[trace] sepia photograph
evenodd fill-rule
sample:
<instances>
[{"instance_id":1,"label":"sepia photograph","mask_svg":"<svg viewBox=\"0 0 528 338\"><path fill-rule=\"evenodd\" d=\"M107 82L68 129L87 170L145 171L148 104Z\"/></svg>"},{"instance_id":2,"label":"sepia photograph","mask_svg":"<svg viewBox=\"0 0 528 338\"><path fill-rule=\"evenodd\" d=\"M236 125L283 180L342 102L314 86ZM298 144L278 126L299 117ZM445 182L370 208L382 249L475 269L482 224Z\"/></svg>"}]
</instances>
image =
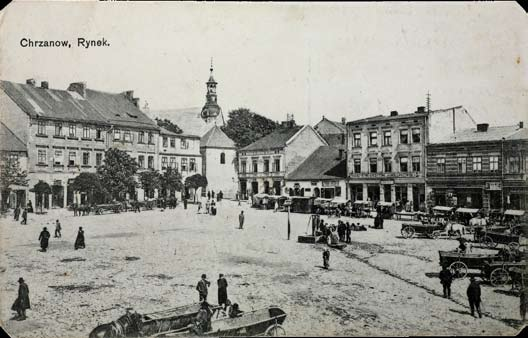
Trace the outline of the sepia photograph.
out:
<instances>
[{"instance_id":1,"label":"sepia photograph","mask_svg":"<svg viewBox=\"0 0 528 338\"><path fill-rule=\"evenodd\" d=\"M525 9L515 2L292 2L48 1L14 0L0 11L0 328L13 338L102 338L223 336L516 336L525 329L528 300L528 122L528 23Z\"/></svg>"}]
</instances>

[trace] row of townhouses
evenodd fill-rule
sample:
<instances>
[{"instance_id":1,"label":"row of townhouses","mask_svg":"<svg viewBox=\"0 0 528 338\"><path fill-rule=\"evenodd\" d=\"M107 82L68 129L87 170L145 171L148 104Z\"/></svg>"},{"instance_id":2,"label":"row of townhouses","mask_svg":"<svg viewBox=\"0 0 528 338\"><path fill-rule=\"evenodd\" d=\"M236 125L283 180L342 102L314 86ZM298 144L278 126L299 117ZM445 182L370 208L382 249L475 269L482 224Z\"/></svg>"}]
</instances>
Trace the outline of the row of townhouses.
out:
<instances>
[{"instance_id":1,"label":"row of townhouses","mask_svg":"<svg viewBox=\"0 0 528 338\"><path fill-rule=\"evenodd\" d=\"M105 151L111 148L117 148L126 152L137 161L140 171L150 169L163 171L170 167L178 170L184 178L196 174L207 175L210 190L222 191L225 197L234 197L238 183L235 167L236 150L234 143L220 129L224 122L221 110L217 102L216 85L212 72L207 83L206 102L202 109L178 113L178 125L184 133L175 133L159 126L150 116L163 116L154 112L144 113L139 107L139 99L130 91L119 93L109 93L91 89L83 82L71 83L66 90L50 88L48 81L42 81L39 86L32 78L23 83L0 81L0 151L2 155L18 159L22 169L28 172L28 186L11 186L11 196L2 196L3 204L8 202L9 206L24 205L30 200L36 207L42 203L44 208L63 207L75 202L84 202L84 196L71 188L73 180L82 172L95 172L104 162ZM40 199L30 190L40 181L45 181L51 188L51 193ZM128 193L128 197L142 199L146 197L142 189L138 188ZM158 194L150 192L152 198Z\"/></svg>"}]
</instances>

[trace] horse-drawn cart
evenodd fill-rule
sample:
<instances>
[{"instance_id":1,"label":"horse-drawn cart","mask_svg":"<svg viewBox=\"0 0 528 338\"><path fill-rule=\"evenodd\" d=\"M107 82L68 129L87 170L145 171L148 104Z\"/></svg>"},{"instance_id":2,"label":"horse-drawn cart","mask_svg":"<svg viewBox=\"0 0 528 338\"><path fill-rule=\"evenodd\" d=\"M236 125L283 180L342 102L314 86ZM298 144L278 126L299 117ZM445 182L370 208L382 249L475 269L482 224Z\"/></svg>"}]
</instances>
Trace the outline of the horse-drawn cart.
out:
<instances>
[{"instance_id":1,"label":"horse-drawn cart","mask_svg":"<svg viewBox=\"0 0 528 338\"><path fill-rule=\"evenodd\" d=\"M445 224L438 223L418 222L411 223L402 223L401 233L404 238L409 239L415 235L419 235L426 236L430 238L435 238L436 234L445 229Z\"/></svg>"},{"instance_id":2,"label":"horse-drawn cart","mask_svg":"<svg viewBox=\"0 0 528 338\"><path fill-rule=\"evenodd\" d=\"M94 206L93 210L96 215L100 215L104 213L104 212L111 211L115 213L117 213L121 212L122 208L122 204L120 203L110 203L108 204L98 204Z\"/></svg>"},{"instance_id":3,"label":"horse-drawn cart","mask_svg":"<svg viewBox=\"0 0 528 338\"><path fill-rule=\"evenodd\" d=\"M499 244L504 244L508 246L510 250L518 250L520 246L520 234L508 231L504 231L502 232L493 230L489 231L485 230L480 230L475 233L475 240L481 243L490 248L495 248Z\"/></svg>"},{"instance_id":4,"label":"horse-drawn cart","mask_svg":"<svg viewBox=\"0 0 528 338\"><path fill-rule=\"evenodd\" d=\"M455 278L463 278L467 275L468 269L482 270L486 262L503 261L503 256L496 254L468 253L464 253L456 251L439 251L440 265L449 269Z\"/></svg>"},{"instance_id":5,"label":"horse-drawn cart","mask_svg":"<svg viewBox=\"0 0 528 338\"><path fill-rule=\"evenodd\" d=\"M484 262L482 269L482 277L490 282L494 286L500 286L504 285L514 278L511 277L511 269L519 269L526 268L526 262L497 261L492 262Z\"/></svg>"}]
</instances>

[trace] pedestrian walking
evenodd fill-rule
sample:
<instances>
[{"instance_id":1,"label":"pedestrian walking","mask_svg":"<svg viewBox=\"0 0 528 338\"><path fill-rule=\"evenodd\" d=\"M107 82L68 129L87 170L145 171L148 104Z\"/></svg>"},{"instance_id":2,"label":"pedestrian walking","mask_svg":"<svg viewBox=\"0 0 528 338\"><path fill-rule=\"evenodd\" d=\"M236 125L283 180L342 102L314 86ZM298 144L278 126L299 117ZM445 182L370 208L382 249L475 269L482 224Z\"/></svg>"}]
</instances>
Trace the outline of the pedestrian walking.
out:
<instances>
[{"instance_id":1,"label":"pedestrian walking","mask_svg":"<svg viewBox=\"0 0 528 338\"><path fill-rule=\"evenodd\" d=\"M330 252L327 247L323 251L322 255L323 259L323 265L325 269L328 269L329 267Z\"/></svg>"},{"instance_id":2,"label":"pedestrian walking","mask_svg":"<svg viewBox=\"0 0 528 338\"><path fill-rule=\"evenodd\" d=\"M74 216L78 216L79 212L78 211L78 205L79 204L75 203L73 205Z\"/></svg>"},{"instance_id":3,"label":"pedestrian walking","mask_svg":"<svg viewBox=\"0 0 528 338\"><path fill-rule=\"evenodd\" d=\"M526 315L528 304L528 296L527 298L528 287L524 286L523 286L520 291L520 315L523 322L526 321Z\"/></svg>"},{"instance_id":4,"label":"pedestrian walking","mask_svg":"<svg viewBox=\"0 0 528 338\"><path fill-rule=\"evenodd\" d=\"M211 192L211 197L214 201L215 195L215 194L214 190L212 191Z\"/></svg>"},{"instance_id":5,"label":"pedestrian walking","mask_svg":"<svg viewBox=\"0 0 528 338\"><path fill-rule=\"evenodd\" d=\"M351 243L351 235L352 227L350 223L348 222L346 222L346 243Z\"/></svg>"},{"instance_id":6,"label":"pedestrian walking","mask_svg":"<svg viewBox=\"0 0 528 338\"><path fill-rule=\"evenodd\" d=\"M209 191L208 190L207 195L208 200L210 200L211 196L211 192Z\"/></svg>"},{"instance_id":7,"label":"pedestrian walking","mask_svg":"<svg viewBox=\"0 0 528 338\"><path fill-rule=\"evenodd\" d=\"M23 320L27 319L25 311L30 308L29 289L27 284L21 276L18 281L19 283L18 296L13 304L11 308L12 310L17 312L17 316L13 319L19 320Z\"/></svg>"},{"instance_id":8,"label":"pedestrian walking","mask_svg":"<svg viewBox=\"0 0 528 338\"><path fill-rule=\"evenodd\" d=\"M50 234L47 229L47 227L44 227L40 234L39 238L41 249L42 252L46 252L48 247L49 242Z\"/></svg>"},{"instance_id":9,"label":"pedestrian walking","mask_svg":"<svg viewBox=\"0 0 528 338\"><path fill-rule=\"evenodd\" d=\"M222 273L219 274L219 279L217 280L218 290L218 304L224 308L224 312L226 309L228 304L227 303L228 296L227 295L227 289L228 285L227 281Z\"/></svg>"},{"instance_id":10,"label":"pedestrian walking","mask_svg":"<svg viewBox=\"0 0 528 338\"><path fill-rule=\"evenodd\" d=\"M56 225L54 237L56 238L60 238L61 236L61 225L59 221L60 220L56 220Z\"/></svg>"},{"instance_id":11,"label":"pedestrian walking","mask_svg":"<svg viewBox=\"0 0 528 338\"><path fill-rule=\"evenodd\" d=\"M198 291L199 295L199 302L206 302L207 300L208 290L208 286L210 286L210 282L206 280L206 274L202 274L200 279L197 284L196 289Z\"/></svg>"},{"instance_id":12,"label":"pedestrian walking","mask_svg":"<svg viewBox=\"0 0 528 338\"><path fill-rule=\"evenodd\" d=\"M239 229L243 229L244 221L245 220L244 211L242 210L239 215Z\"/></svg>"},{"instance_id":13,"label":"pedestrian walking","mask_svg":"<svg viewBox=\"0 0 528 338\"><path fill-rule=\"evenodd\" d=\"M183 200L184 208L186 211L187 207L187 199L185 198Z\"/></svg>"},{"instance_id":14,"label":"pedestrian walking","mask_svg":"<svg viewBox=\"0 0 528 338\"><path fill-rule=\"evenodd\" d=\"M33 213L33 208L31 200L29 200L27 206L27 212Z\"/></svg>"},{"instance_id":15,"label":"pedestrian walking","mask_svg":"<svg viewBox=\"0 0 528 338\"><path fill-rule=\"evenodd\" d=\"M453 280L453 276L450 270L445 266L444 266L440 272L439 275L440 281L443 287L443 297L446 298L451 298L451 284Z\"/></svg>"},{"instance_id":16,"label":"pedestrian walking","mask_svg":"<svg viewBox=\"0 0 528 338\"><path fill-rule=\"evenodd\" d=\"M479 316L479 318L482 318L481 307L480 309L481 299L481 292L480 285L475 279L475 277L470 277L470 283L467 289L467 295L470 307L471 313L472 316L475 317L475 308Z\"/></svg>"},{"instance_id":17,"label":"pedestrian walking","mask_svg":"<svg viewBox=\"0 0 528 338\"><path fill-rule=\"evenodd\" d=\"M26 208L25 207L22 213L22 219L21 224L22 224L26 225L27 223L27 213L28 213Z\"/></svg>"},{"instance_id":18,"label":"pedestrian walking","mask_svg":"<svg viewBox=\"0 0 528 338\"><path fill-rule=\"evenodd\" d=\"M17 206L14 211L14 220L17 221L19 220L20 214L20 208L21 207Z\"/></svg>"},{"instance_id":19,"label":"pedestrian walking","mask_svg":"<svg viewBox=\"0 0 528 338\"><path fill-rule=\"evenodd\" d=\"M85 247L85 242L84 231L82 227L79 227L78 233L76 238L74 246L75 250L80 249L84 249Z\"/></svg>"}]
</instances>

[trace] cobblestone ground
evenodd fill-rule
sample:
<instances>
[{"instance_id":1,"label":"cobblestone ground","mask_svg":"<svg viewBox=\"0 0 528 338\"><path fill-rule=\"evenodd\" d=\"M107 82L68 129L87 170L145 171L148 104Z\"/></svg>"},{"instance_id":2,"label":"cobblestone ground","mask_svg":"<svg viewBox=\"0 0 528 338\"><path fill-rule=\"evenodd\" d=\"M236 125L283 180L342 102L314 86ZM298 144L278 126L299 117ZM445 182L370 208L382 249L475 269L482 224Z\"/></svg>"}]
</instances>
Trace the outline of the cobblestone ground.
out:
<instances>
[{"instance_id":1,"label":"cobblestone ground","mask_svg":"<svg viewBox=\"0 0 528 338\"><path fill-rule=\"evenodd\" d=\"M229 284L228 293L231 300L240 304L243 311L278 304L288 315L284 327L288 335L511 335L520 331L518 297L509 291L509 286L498 288L483 284L484 319L470 317L465 295L468 279L458 280L453 283L453 300L443 299L437 274L439 270L438 250L452 250L458 245L453 240L403 239L399 234L401 221L385 221L385 229L352 233L353 243L342 251L331 250L330 270L322 270L322 245L296 243L296 237L308 231L308 214L291 214L291 240L287 240L287 213L251 209L246 205L239 206L232 201L221 201L217 217L196 213L196 205L189 205L189 209L161 210L76 217L64 210L52 210L46 215L29 214L28 226L14 223L11 216L1 219L0 292L0 318L2 326L14 337L86 337L96 325L116 319L129 307L145 313L195 302L199 299L194 286L204 272L211 282L210 301L216 302L216 280L219 273L225 274ZM32 309L28 311L28 321L11 321L13 314L10 308L17 294L17 279L22 276L29 285ZM40 252L37 238L43 226L47 226L53 237L54 221L58 218L62 221L62 238L51 238L48 253ZM79 225L85 229L87 249L74 251L73 245ZM238 212L245 210L246 220L243 231L238 229ZM373 219L360 219L362 224L373 224Z\"/></svg>"}]
</instances>

